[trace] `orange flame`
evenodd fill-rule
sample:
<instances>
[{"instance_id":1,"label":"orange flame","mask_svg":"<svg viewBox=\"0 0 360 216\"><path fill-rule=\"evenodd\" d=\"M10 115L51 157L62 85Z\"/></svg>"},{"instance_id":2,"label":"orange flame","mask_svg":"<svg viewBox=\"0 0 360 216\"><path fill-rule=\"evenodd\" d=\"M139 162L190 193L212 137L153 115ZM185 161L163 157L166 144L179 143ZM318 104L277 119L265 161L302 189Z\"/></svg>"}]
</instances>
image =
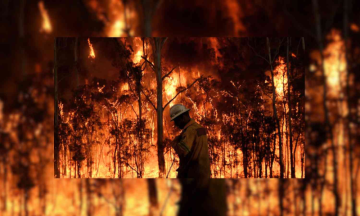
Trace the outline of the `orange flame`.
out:
<instances>
[{"instance_id":1,"label":"orange flame","mask_svg":"<svg viewBox=\"0 0 360 216\"><path fill-rule=\"evenodd\" d=\"M88 42L90 50L89 56L87 57L92 58L94 59L95 57L95 53L93 47L93 45L91 43L89 38L88 37Z\"/></svg>"},{"instance_id":2,"label":"orange flame","mask_svg":"<svg viewBox=\"0 0 360 216\"><path fill-rule=\"evenodd\" d=\"M50 33L52 30L52 29L48 13L44 6L44 4L41 0L38 4L39 9L41 13L41 15L43 19L43 24L41 30L40 28L40 32Z\"/></svg>"},{"instance_id":3,"label":"orange flame","mask_svg":"<svg viewBox=\"0 0 360 216\"><path fill-rule=\"evenodd\" d=\"M122 20L117 20L117 21L113 23L109 31L108 36L113 37L119 37L123 35L124 23Z\"/></svg>"}]
</instances>

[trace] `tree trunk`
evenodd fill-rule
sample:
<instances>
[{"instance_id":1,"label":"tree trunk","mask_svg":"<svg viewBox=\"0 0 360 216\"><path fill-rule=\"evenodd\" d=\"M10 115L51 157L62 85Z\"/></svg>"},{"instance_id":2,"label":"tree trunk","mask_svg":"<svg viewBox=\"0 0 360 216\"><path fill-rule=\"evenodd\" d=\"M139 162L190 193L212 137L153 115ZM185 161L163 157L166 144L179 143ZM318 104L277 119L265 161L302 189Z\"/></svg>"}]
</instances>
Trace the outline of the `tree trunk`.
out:
<instances>
[{"instance_id":1,"label":"tree trunk","mask_svg":"<svg viewBox=\"0 0 360 216\"><path fill-rule=\"evenodd\" d=\"M223 161L224 171L223 169L224 173L223 171L224 175L224 179L225 178L226 166L226 158L225 154L226 152L225 143L224 141L223 150Z\"/></svg>"},{"instance_id":2,"label":"tree trunk","mask_svg":"<svg viewBox=\"0 0 360 216\"><path fill-rule=\"evenodd\" d=\"M288 122L289 130L289 135L290 149L291 167L291 178L295 178L295 163L293 153L292 133L292 127L291 120L292 116L291 103L291 96L290 89L291 79L289 69L289 51L290 39L288 36L287 41L287 68L288 86L288 98L289 118ZM295 151L294 154L296 153Z\"/></svg>"},{"instance_id":3,"label":"tree trunk","mask_svg":"<svg viewBox=\"0 0 360 216\"><path fill-rule=\"evenodd\" d=\"M253 142L252 148L253 146L252 150L252 154L253 168L253 174L254 176L252 177L256 178L256 167L255 160L256 162L255 157L255 142L253 138L252 140L252 144Z\"/></svg>"},{"instance_id":4,"label":"tree trunk","mask_svg":"<svg viewBox=\"0 0 360 216\"><path fill-rule=\"evenodd\" d=\"M80 168L81 166L81 161L77 161L78 177L79 178L81 178Z\"/></svg>"},{"instance_id":5,"label":"tree trunk","mask_svg":"<svg viewBox=\"0 0 360 216\"><path fill-rule=\"evenodd\" d=\"M271 52L270 42L268 36L267 38L267 42L269 58L269 62L271 71L273 91L273 115L275 119L277 125L279 140L279 148L280 166L280 178L284 178L284 171L283 162L282 145L282 141L281 136L280 125L277 113L276 106L276 88L274 82L274 75L272 63Z\"/></svg>"},{"instance_id":6,"label":"tree trunk","mask_svg":"<svg viewBox=\"0 0 360 216\"><path fill-rule=\"evenodd\" d=\"M152 15L153 11L152 10L152 6L150 0L142 0L143 17L144 25L144 36L147 37L151 37L152 27L151 28L152 20Z\"/></svg>"},{"instance_id":7,"label":"tree trunk","mask_svg":"<svg viewBox=\"0 0 360 216\"><path fill-rule=\"evenodd\" d=\"M244 136L242 127L241 130L241 136L242 144L243 160L243 165L245 178L249 177L248 176L247 169L247 150ZM241 126L242 124L242 117L241 119Z\"/></svg>"},{"instance_id":8,"label":"tree trunk","mask_svg":"<svg viewBox=\"0 0 360 216\"><path fill-rule=\"evenodd\" d=\"M138 132L139 146L139 159L140 165L138 175L137 177L142 179L144 163L142 157L142 148L143 150L142 141L142 106L141 99L140 84L141 80L139 80L138 87L138 92L137 90L138 96L139 116L139 128Z\"/></svg>"},{"instance_id":9,"label":"tree trunk","mask_svg":"<svg viewBox=\"0 0 360 216\"><path fill-rule=\"evenodd\" d=\"M325 70L324 65L323 43L322 39L321 28L321 21L318 6L318 2L317 0L313 0L313 6L316 25L316 35L320 53L321 57L321 68L323 83L323 98L324 116L327 132L330 136L331 146L332 150L333 164L333 192L335 199L335 207L334 212L336 216L339 214L339 207L341 203L340 202L338 191L337 167L337 159L336 152L333 135L332 128L331 124L329 120L329 113L327 105L327 87Z\"/></svg>"},{"instance_id":10,"label":"tree trunk","mask_svg":"<svg viewBox=\"0 0 360 216\"><path fill-rule=\"evenodd\" d=\"M7 211L7 204L6 206L7 200L7 171L8 173L7 168L7 157L3 157L2 160L4 171L2 182L3 184L3 202L2 211L5 212ZM1 143L1 139L0 141Z\"/></svg>"},{"instance_id":11,"label":"tree trunk","mask_svg":"<svg viewBox=\"0 0 360 216\"><path fill-rule=\"evenodd\" d=\"M79 215L82 215L83 199L83 188L82 190L83 186L83 179L80 179L79 186L80 205L79 210Z\"/></svg>"},{"instance_id":12,"label":"tree trunk","mask_svg":"<svg viewBox=\"0 0 360 216\"><path fill-rule=\"evenodd\" d=\"M279 203L280 215L282 216L284 212L283 200L284 196L284 181L286 180L282 179L279 179L278 182L278 189Z\"/></svg>"},{"instance_id":13,"label":"tree trunk","mask_svg":"<svg viewBox=\"0 0 360 216\"><path fill-rule=\"evenodd\" d=\"M57 38L55 38L54 47L54 84L55 88L54 103L54 172L55 178L59 178L60 177L59 160L59 146L58 127L58 79L57 74L58 70L57 53Z\"/></svg>"},{"instance_id":14,"label":"tree trunk","mask_svg":"<svg viewBox=\"0 0 360 216\"><path fill-rule=\"evenodd\" d=\"M357 199L356 201L357 196L355 188L354 173L354 161L353 156L354 146L352 143L352 136L350 124L352 119L350 109L351 111L351 108L350 103L351 105L350 88L349 79L350 71L348 57L349 59L347 47L348 35L348 20L349 6L350 2L349 0L345 0L344 3L344 22L343 27L344 37L345 59L347 67L346 70L347 74L346 75L346 86L347 104L347 108L349 111L347 118L346 131L347 129L348 135L348 140L349 158L350 184L351 198L352 216L356 216L357 214L356 209Z\"/></svg>"},{"instance_id":15,"label":"tree trunk","mask_svg":"<svg viewBox=\"0 0 360 216\"><path fill-rule=\"evenodd\" d=\"M138 96L138 100L139 118L139 128L138 132L139 146L140 147L139 152L140 168L138 174L138 178L142 178L142 177L144 170L144 162L142 158L143 143L142 140L143 133L142 120L142 110L141 91L141 87L142 73L140 70L140 73L136 75L136 89ZM144 38L143 41L143 55L145 55L144 42Z\"/></svg>"},{"instance_id":16,"label":"tree trunk","mask_svg":"<svg viewBox=\"0 0 360 216\"><path fill-rule=\"evenodd\" d=\"M274 138L273 147L274 145L273 154L271 159L270 168L270 178L274 177L273 176L273 171L272 173L273 169L273 162L275 158L276 143L276 134L275 133Z\"/></svg>"},{"instance_id":17,"label":"tree trunk","mask_svg":"<svg viewBox=\"0 0 360 216\"><path fill-rule=\"evenodd\" d=\"M25 45L23 44L25 40L24 23L24 19L25 11L24 11L26 3L26 0L20 0L20 4L19 19L19 27L18 25L20 44L21 44L20 49L21 64L22 78L25 79L25 77L27 74L26 68L27 64L27 60L25 50Z\"/></svg>"},{"instance_id":18,"label":"tree trunk","mask_svg":"<svg viewBox=\"0 0 360 216\"><path fill-rule=\"evenodd\" d=\"M162 79L161 60L161 56L162 40L159 38L154 38L155 50L154 54L155 60L155 69L157 84L157 120L158 138L157 142L158 146L158 157L159 173L159 177L164 177L165 175L165 161L164 157L163 138L163 117L162 96Z\"/></svg>"},{"instance_id":19,"label":"tree trunk","mask_svg":"<svg viewBox=\"0 0 360 216\"><path fill-rule=\"evenodd\" d=\"M79 44L78 46L79 42L78 37L75 38L74 51L74 64L76 79L76 87L80 86L79 85L79 78L78 63L78 50Z\"/></svg>"},{"instance_id":20,"label":"tree trunk","mask_svg":"<svg viewBox=\"0 0 360 216\"><path fill-rule=\"evenodd\" d=\"M158 197L157 192L156 183L155 179L147 179L148 189L149 201L150 205L149 208L150 216L154 216L154 210L158 209Z\"/></svg>"}]
</instances>

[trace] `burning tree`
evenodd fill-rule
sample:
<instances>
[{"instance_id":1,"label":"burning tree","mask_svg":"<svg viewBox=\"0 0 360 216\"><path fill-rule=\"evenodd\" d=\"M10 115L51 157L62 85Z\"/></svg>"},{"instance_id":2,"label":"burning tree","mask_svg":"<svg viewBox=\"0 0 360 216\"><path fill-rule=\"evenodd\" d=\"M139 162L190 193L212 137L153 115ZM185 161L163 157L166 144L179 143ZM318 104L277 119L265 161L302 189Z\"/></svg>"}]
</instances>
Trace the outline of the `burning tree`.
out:
<instances>
[{"instance_id":1,"label":"burning tree","mask_svg":"<svg viewBox=\"0 0 360 216\"><path fill-rule=\"evenodd\" d=\"M72 58L67 57L66 53L75 51L80 56L75 58L76 66L73 70L76 77L80 76L80 82L76 81L68 87L61 87L63 96L59 103L59 136L60 146L59 161L62 175L72 177L94 177L98 176L115 177L135 176L139 178L150 175L154 175L157 169L160 177L174 173L172 166L178 161L168 144L178 131L174 130L165 123L170 120L162 115L169 105L180 102L192 108L193 118L208 129L209 152L213 177L273 177L273 162L280 165L280 169L275 176L281 176L290 172L295 163L302 171L299 160L290 155L300 149L287 144L290 136L297 136L297 142L304 136L301 125L290 131L288 125L290 117L287 98L290 94L293 98L290 104L296 117L302 118L303 76L301 59L293 53L291 57L294 62L289 70L293 76L290 85L286 78L286 66L284 59L286 47L279 43L276 53L277 61L272 60L273 72L268 73L265 65L259 65L248 59L255 54L252 46L241 47L247 43L247 39L219 39L213 38L197 40L191 39L171 39L161 38L107 39L90 39L85 40L75 38L75 43L81 45L62 48L63 52L59 54L62 59L62 79L70 79L72 73L67 69L66 62L74 62ZM106 73L98 78L91 74L97 72L97 64L108 61L111 65L105 66L116 74ZM184 46L198 53L192 58L204 58L199 62L195 62L183 53L176 54L179 46ZM268 108L270 98L278 111L274 112ZM272 121L277 121L275 114L279 116L276 125L277 133L273 130ZM150 157L157 155L157 167ZM75 88L71 95L66 88ZM89 55L80 49L88 48ZM287 141L283 149L281 140ZM206 67L209 72L199 72ZM108 76L113 77L113 81L108 81ZM183 87L184 80L189 83ZM88 78L94 79L90 84ZM285 160L287 165L282 169Z\"/></svg>"},{"instance_id":2,"label":"burning tree","mask_svg":"<svg viewBox=\"0 0 360 216\"><path fill-rule=\"evenodd\" d=\"M237 180L227 181L229 188L228 201L229 215L262 214L278 215L282 212L286 214L334 214L336 209L338 214L358 214L357 196L359 195L356 179L359 173L358 155L359 125L359 72L359 21L357 17L358 1L319 1L316 12L312 11L311 2L284 1L216 1L212 3L196 1L165 1L163 7L155 13L152 24L154 35L176 36L180 35L189 36L236 36L240 34L245 36L292 35L304 35L317 37L313 31L314 23L321 23L321 38L324 50L320 53L317 41L307 40L306 45L306 105L306 136L299 136L299 144L294 155L301 160L301 164L305 163L304 151L306 154L306 179L297 181L259 180ZM10 55L6 55L1 58L4 73L1 74L0 112L1 198L1 214L7 215L18 214L30 214L45 215L51 212L59 215L84 214L90 211L94 214L145 215L149 213L146 185L146 181L106 180L90 180L89 193L80 192L80 180L53 179L52 166L53 142L53 106L53 91L49 91L49 97L35 96L34 103L24 108L25 100L17 100L35 89L42 93L44 86L52 88L51 69L43 69L52 66L53 38L60 35L93 36L105 35L112 36L126 35L123 26L131 27L132 35L142 35L142 25L137 32L136 23L121 22L125 14L133 19L131 13L123 13L125 7L113 7L120 5L122 1L80 1L75 4L71 0L61 4L55 1L46 1L42 4L49 17L41 16L39 2L21 0L20 3L15 1L5 1L1 8L3 29L3 50L11 50ZM29 172L12 172L12 164L21 163L14 159L22 158L21 164L27 164L28 156L14 157L21 148L22 154L33 149L39 149L41 154L29 153L31 161L39 159L41 164L26 166L34 169ZM327 103L334 141L334 149L330 148L329 130L325 130L323 102ZM292 130L296 131L305 126L298 121L297 108L299 116L304 115L295 102L292 105ZM174 200L178 200L178 193L173 193L164 214L171 215L177 210ZM23 189L18 189L16 180L25 173L32 177L25 180L33 183ZM159 196L159 203L163 202L162 194L168 191L164 180L156 180ZM278 159L275 140L276 133L269 129L271 149L274 143L274 158ZM337 177L337 192L340 199L340 205L335 205L333 176ZM33 134L41 138L41 145L36 146L37 142L31 142L25 135ZM42 108L38 115L26 112L26 121L18 117L25 114L24 110ZM334 175L332 155L334 151L338 157L337 163L338 173ZM326 80L321 79L320 63L324 64ZM34 122L42 124L46 129L39 134ZM328 93L324 100L321 93L326 83ZM98 10L97 17L92 14L89 5ZM234 25L245 27L242 32L236 31ZM89 196L91 205L84 205L83 201ZM14 85L15 81L24 80L27 84ZM134 1L123 1L127 9ZM26 137L26 148L19 141ZM292 46L294 51L297 44L292 37ZM46 30L48 23L53 25L50 32ZM297 134L295 134L293 144L296 149ZM122 188L126 190L126 202L122 199L124 194ZM43 170L44 161L51 162ZM305 167L302 166L301 176L305 175ZM296 59L289 56L292 66ZM96 40L91 39L97 52ZM286 193L279 193L280 189L286 189ZM44 116L40 119L34 120L35 116ZM95 189L102 188L98 195ZM295 96L291 94L291 101L295 100ZM279 112L281 121L285 117ZM94 183L101 181L100 187ZM85 179L81 188L85 188ZM320 54L325 55L321 61Z\"/></svg>"}]
</instances>

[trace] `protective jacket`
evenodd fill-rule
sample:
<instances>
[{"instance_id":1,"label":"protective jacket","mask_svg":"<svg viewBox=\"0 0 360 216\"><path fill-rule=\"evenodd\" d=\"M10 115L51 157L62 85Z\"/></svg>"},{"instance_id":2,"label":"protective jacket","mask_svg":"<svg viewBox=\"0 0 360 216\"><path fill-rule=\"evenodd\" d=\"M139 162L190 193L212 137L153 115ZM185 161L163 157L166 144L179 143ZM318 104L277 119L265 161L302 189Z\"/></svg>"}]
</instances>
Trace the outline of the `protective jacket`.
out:
<instances>
[{"instance_id":1,"label":"protective jacket","mask_svg":"<svg viewBox=\"0 0 360 216\"><path fill-rule=\"evenodd\" d=\"M226 201L226 196L225 179L210 179L210 165L206 132L206 130L192 119L184 128L181 134L174 141L173 146L180 159L180 164L177 178L180 178L180 182L182 186L181 199L179 203L179 209L178 216L196 216L200 215L205 216L221 216L226 215L227 208Z\"/></svg>"},{"instance_id":2,"label":"protective jacket","mask_svg":"<svg viewBox=\"0 0 360 216\"><path fill-rule=\"evenodd\" d=\"M210 178L210 165L206 132L206 129L191 119L188 124L184 127L182 132L179 137L177 137L173 146L180 159L180 165L178 171L178 178Z\"/></svg>"}]
</instances>

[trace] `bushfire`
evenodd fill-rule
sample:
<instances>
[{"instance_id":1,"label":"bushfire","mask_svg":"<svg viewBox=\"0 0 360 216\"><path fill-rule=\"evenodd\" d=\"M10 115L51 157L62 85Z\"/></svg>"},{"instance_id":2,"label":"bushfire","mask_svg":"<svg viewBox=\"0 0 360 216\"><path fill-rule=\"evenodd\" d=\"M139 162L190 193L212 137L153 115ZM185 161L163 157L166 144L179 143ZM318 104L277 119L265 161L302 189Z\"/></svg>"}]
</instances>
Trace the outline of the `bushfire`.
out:
<instances>
[{"instance_id":1,"label":"bushfire","mask_svg":"<svg viewBox=\"0 0 360 216\"><path fill-rule=\"evenodd\" d=\"M359 23L356 10L359 6L359 1L344 1L336 2L315 0L307 2L290 1L285 4L281 1L198 1L108 1L86 0L78 3L58 1L45 1L45 7L53 23L52 34L42 34L45 24L37 1L13 1L2 5L3 40L7 43L4 50L11 50L21 55L5 55L1 58L4 73L1 73L0 120L0 215L168 215L177 215L181 184L178 180L151 179L53 179L54 121L54 110L58 107L59 116L77 115L73 103L74 96L62 94L54 107L53 52L54 37L67 35L106 36L147 35L170 36L182 35L187 36L222 36L313 35L320 34L317 41L306 40L306 55L300 49L305 46L292 38L290 52L290 68L297 66L294 58L305 59L306 85L306 125L305 129L306 147L306 179L226 179L228 216L243 215L360 215L359 188L356 180L360 172L359 154L360 78L358 70L360 64ZM77 83L72 74L80 73L79 86L86 85L94 87L94 92L106 94L111 82L119 79L119 70L110 70L122 61L104 61L99 68L96 62L108 54L96 38L90 38L96 49L96 59L89 59L89 50L86 38L80 41L80 51L84 52L79 62L79 68L74 67L74 53L70 52L58 60L67 61L71 73L63 74L59 72L66 67L59 67L58 84ZM191 71L194 79L208 73L225 85L219 92L232 99L230 104L240 102L243 98L231 92L230 86L246 90L246 86L230 73L218 75L213 70L203 70L189 63L190 58L185 61L161 61L166 64L179 65L173 73L180 71L178 86L187 86L192 80L185 80L184 73ZM282 84L282 89L276 86L276 104L279 120L284 116L282 110L290 110L287 104L280 106L279 95L283 90L287 91L287 74L283 77L277 73L287 56L283 53L274 59L274 82ZM197 93L199 81L178 96L183 101L191 102L192 116L198 120L203 118L204 109ZM141 99L143 106L153 109L147 97L156 105L156 84L153 79L149 84L142 80ZM138 55L131 54L133 62L143 64L143 56L153 64L151 45L146 49L134 49ZM244 125L250 123L254 111L245 113L247 107L243 104L240 121ZM216 109L213 119L222 118L223 110L209 94L214 106L208 105L208 110ZM118 87L119 92L134 91L134 82L125 82ZM228 134L226 130L217 128L212 141L220 140ZM267 78L264 83L272 84L270 66L264 68ZM153 10L143 2L164 3ZM292 104L293 124L298 118L295 114L299 107ZM283 121L279 130L290 130L288 121ZM151 11L154 16L149 22L142 12ZM212 61L214 66L223 63L226 68L230 61ZM94 85L94 76L108 80ZM74 45L70 38L60 49ZM157 135L155 119L148 128L155 128L153 136ZM272 95L265 91L262 98L270 100ZM135 11L131 16L129 7L139 4ZM278 148L275 154L274 164L279 162ZM254 55L259 64L267 60ZM291 92L295 93L298 85L291 84ZM166 56L172 53L167 51L168 40L164 46ZM223 43L217 49L222 56ZM24 80L17 87L14 80ZM164 103L170 99L163 92ZM95 11L97 18L89 8L89 3ZM167 106L178 103L176 98ZM164 69L163 73L171 71L170 67ZM147 68L142 74L148 77ZM42 17L40 24L36 18ZM98 19L103 24L99 28ZM164 119L164 129L168 123ZM89 71L96 72L92 77ZM65 17L63 11L69 12ZM240 64L244 59L238 58ZM85 59L92 63L87 65ZM157 141L152 147L156 149ZM134 110L137 104L133 102Z\"/></svg>"},{"instance_id":2,"label":"bushfire","mask_svg":"<svg viewBox=\"0 0 360 216\"><path fill-rule=\"evenodd\" d=\"M93 45L91 43L89 37L88 39L87 42L88 40L89 50L90 48L89 58L93 58L94 60L95 56L95 53L93 47Z\"/></svg>"},{"instance_id":3,"label":"bushfire","mask_svg":"<svg viewBox=\"0 0 360 216\"><path fill-rule=\"evenodd\" d=\"M288 178L292 177L301 178L305 177L304 138L304 71L301 65L301 57L296 57L294 53L287 53L290 62L286 62L286 43L275 39L270 40L278 45L280 52L272 64L273 70L269 71L270 66L260 58L257 60L250 44L244 48L236 47L247 54L242 63L237 60L240 50L234 51L233 43L242 44L250 43L248 38L201 38L197 39L183 38L170 38L165 42L161 56L161 66L156 61L156 38L123 38L115 39L97 38L94 42L101 53L112 53L111 55L98 57L95 61L90 63L83 58L77 72L82 80L79 85L65 85L59 86L58 116L59 120L58 167L60 177L71 178L144 178L164 177L175 178L177 174L176 170L179 165L179 159L169 144L179 133L169 119L169 107L177 103L181 103L191 108L190 115L207 129L212 178L279 177L281 173ZM74 52L70 49L59 52L59 58ZM95 55L90 39L87 39L90 49L89 57ZM57 72L59 78L71 72L65 70ZM158 124L159 114L163 119L161 128ZM184 46L191 54L186 53L179 48ZM289 122L289 105L293 113ZM163 133L163 139L159 141L159 133ZM266 50L266 46L258 49L258 51ZM78 72L86 70L87 74ZM89 79L93 80L89 83L85 83ZM290 87L288 80L291 75ZM67 79L71 82L71 75ZM155 69L161 67L159 72ZM277 111L273 111L275 105Z\"/></svg>"},{"instance_id":4,"label":"bushfire","mask_svg":"<svg viewBox=\"0 0 360 216\"><path fill-rule=\"evenodd\" d=\"M44 5L44 2L43 1L39 1L38 6L41 13L41 14L43 21L42 27L40 31L47 33L49 33L53 30L52 29L49 16L47 11Z\"/></svg>"}]
</instances>

